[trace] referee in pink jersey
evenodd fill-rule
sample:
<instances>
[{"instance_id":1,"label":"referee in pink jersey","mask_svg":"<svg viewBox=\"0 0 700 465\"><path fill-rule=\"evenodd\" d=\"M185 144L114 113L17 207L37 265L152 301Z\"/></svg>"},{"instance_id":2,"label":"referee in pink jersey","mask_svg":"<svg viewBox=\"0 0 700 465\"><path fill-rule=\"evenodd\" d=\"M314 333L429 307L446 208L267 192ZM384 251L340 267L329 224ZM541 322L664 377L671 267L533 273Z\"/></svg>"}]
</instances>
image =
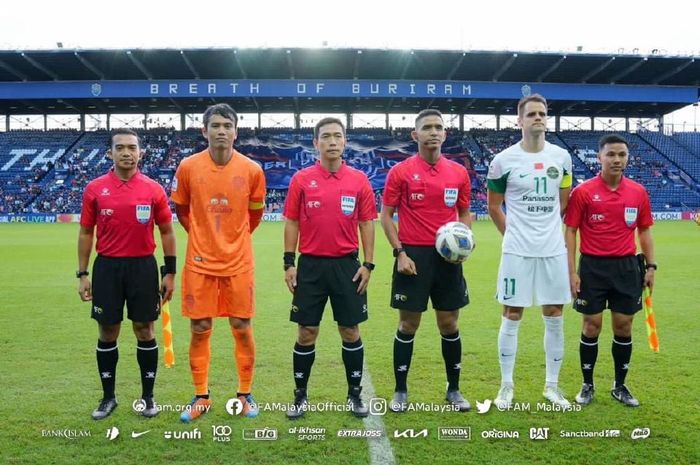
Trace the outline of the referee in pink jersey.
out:
<instances>
[{"instance_id":1,"label":"referee in pink jersey","mask_svg":"<svg viewBox=\"0 0 700 465\"><path fill-rule=\"evenodd\" d=\"M441 156L441 147L447 136L441 112L429 108L418 114L412 136L418 147L418 153L391 168L384 191L381 223L396 258L392 277L391 306L399 311L399 326L394 339L394 371L396 383L394 395L390 405L391 411L404 412L408 406L407 379L413 352L413 342L429 298L436 313L437 324L441 335L441 345L448 383L445 398L455 411L469 411L470 405L459 391L459 380L461 369L461 340L458 327L459 310L469 303L468 291L461 264L447 263L435 250L435 238L437 230L446 223L456 221L471 225L470 211L471 185L466 167ZM398 232L393 220L394 212L398 212Z\"/></svg>"},{"instance_id":2,"label":"referee in pink jersey","mask_svg":"<svg viewBox=\"0 0 700 465\"><path fill-rule=\"evenodd\" d=\"M298 336L293 351L293 371L296 387L292 406L287 412L287 418L294 419L302 417L308 407L307 386L315 356L315 345L324 308L329 297L342 342L342 355L348 387L347 404L351 413L358 417L366 417L369 410L361 398L364 351L358 324L368 319L366 291L373 268L374 222L377 216L374 195L367 176L360 171L346 165L342 158L346 141L344 124L338 118L323 118L315 125L313 143L319 154L319 159L314 166L299 171L292 178L285 204L284 257L285 282L293 296L290 320L298 324ZM358 230L361 237L364 261L358 259ZM297 265L296 256L297 244L301 254Z\"/></svg>"},{"instance_id":3,"label":"referee in pink jersey","mask_svg":"<svg viewBox=\"0 0 700 465\"><path fill-rule=\"evenodd\" d=\"M78 269L75 276L80 280L78 291L82 301L91 301L91 315L98 323L99 334L96 353L98 371L103 389L103 398L92 414L93 419L100 420L110 415L117 406L115 391L116 368L119 355L117 343L125 304L137 341L137 359L141 374L142 392L139 413L146 417L154 417L159 412L152 396L158 361L158 349L154 333L154 322L159 317L161 297L166 300L172 299L176 269L176 242L172 224L172 216L164 189L156 182L139 172L138 163L142 155L138 135L130 129L118 129L111 134L108 156L113 160L113 168L106 174L90 182L84 190L78 245ZM154 224L158 224L166 264L161 269L162 280L159 287L157 263L155 257ZM93 266L93 283L90 282L88 268L96 229L96 256Z\"/></svg>"},{"instance_id":4,"label":"referee in pink jersey","mask_svg":"<svg viewBox=\"0 0 700 465\"><path fill-rule=\"evenodd\" d=\"M602 169L599 175L579 185L572 191L565 217L566 230L565 235L568 257L571 290L575 309L582 314L583 322L579 349L583 382L581 390L576 397L577 404L588 405L593 401L595 391L593 377L598 351L598 338L602 328L603 312L607 307L611 310L613 337L611 350L614 364L615 379L611 393L613 398L626 406L635 407L641 405L625 384L632 353L632 325L635 314L642 309L642 287L653 288L657 266L654 255L654 244L651 231L653 220L648 193L643 186L623 175L629 159L629 143L620 135L610 134L600 138L598 157ZM576 268L577 232L581 237L579 268ZM635 230L637 234L642 254L636 256Z\"/></svg>"}]
</instances>

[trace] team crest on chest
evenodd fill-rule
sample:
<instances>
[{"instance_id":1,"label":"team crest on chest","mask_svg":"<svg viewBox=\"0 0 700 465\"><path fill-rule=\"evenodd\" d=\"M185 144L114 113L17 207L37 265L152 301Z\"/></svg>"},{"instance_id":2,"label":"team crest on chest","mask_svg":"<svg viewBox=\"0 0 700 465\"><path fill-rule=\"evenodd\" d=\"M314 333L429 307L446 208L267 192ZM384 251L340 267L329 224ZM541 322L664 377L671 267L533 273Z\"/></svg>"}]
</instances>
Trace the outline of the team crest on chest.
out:
<instances>
[{"instance_id":1,"label":"team crest on chest","mask_svg":"<svg viewBox=\"0 0 700 465\"><path fill-rule=\"evenodd\" d=\"M633 226L636 221L637 217L638 209L635 207L625 207L624 216L625 221L626 225L630 227Z\"/></svg>"},{"instance_id":2,"label":"team crest on chest","mask_svg":"<svg viewBox=\"0 0 700 465\"><path fill-rule=\"evenodd\" d=\"M142 224L146 224L150 220L151 214L151 205L136 205L136 218L138 222Z\"/></svg>"},{"instance_id":3,"label":"team crest on chest","mask_svg":"<svg viewBox=\"0 0 700 465\"><path fill-rule=\"evenodd\" d=\"M444 191L444 201L446 206L451 208L454 207L457 201L458 195L458 189L452 188L445 188Z\"/></svg>"},{"instance_id":4,"label":"team crest on chest","mask_svg":"<svg viewBox=\"0 0 700 465\"><path fill-rule=\"evenodd\" d=\"M356 203L356 196L341 195L341 211L347 216L352 215L355 209Z\"/></svg>"}]
</instances>

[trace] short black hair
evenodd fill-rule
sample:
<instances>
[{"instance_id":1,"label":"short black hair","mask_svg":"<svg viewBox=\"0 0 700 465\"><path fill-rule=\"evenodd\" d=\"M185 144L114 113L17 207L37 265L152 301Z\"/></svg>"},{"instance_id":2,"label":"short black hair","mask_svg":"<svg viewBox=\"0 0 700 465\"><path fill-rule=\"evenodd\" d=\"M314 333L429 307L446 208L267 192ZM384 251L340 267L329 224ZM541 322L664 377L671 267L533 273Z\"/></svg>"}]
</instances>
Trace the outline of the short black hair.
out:
<instances>
[{"instance_id":1,"label":"short black hair","mask_svg":"<svg viewBox=\"0 0 700 465\"><path fill-rule=\"evenodd\" d=\"M130 135L136 137L139 148L141 147L141 140L138 134L133 130L129 128L118 128L111 131L110 135L109 144L109 148L113 147L114 137L118 135Z\"/></svg>"},{"instance_id":2,"label":"short black hair","mask_svg":"<svg viewBox=\"0 0 700 465\"><path fill-rule=\"evenodd\" d=\"M598 143L599 151L601 151L606 144L623 143L629 150L629 143L625 138L618 134L608 134L601 137Z\"/></svg>"},{"instance_id":3,"label":"short black hair","mask_svg":"<svg viewBox=\"0 0 700 465\"><path fill-rule=\"evenodd\" d=\"M221 116L234 122L234 128L237 128L238 120L238 116L235 110L229 105L225 103L221 103L209 106L205 111L203 115L203 124L206 128L212 116L217 115Z\"/></svg>"},{"instance_id":4,"label":"short black hair","mask_svg":"<svg viewBox=\"0 0 700 465\"><path fill-rule=\"evenodd\" d=\"M339 118L333 117L325 117L317 122L314 128L313 135L314 139L318 139L319 131L320 133L320 128L326 125L332 124L336 124L340 125L342 129L343 135L345 135L345 127L343 123Z\"/></svg>"},{"instance_id":5,"label":"short black hair","mask_svg":"<svg viewBox=\"0 0 700 465\"><path fill-rule=\"evenodd\" d=\"M421 111L420 111L417 116L415 120L415 126L417 130L418 128L418 124L419 120L425 117L430 116L437 116L443 119L443 115L442 114L439 110L435 109L425 109Z\"/></svg>"},{"instance_id":6,"label":"short black hair","mask_svg":"<svg viewBox=\"0 0 700 465\"><path fill-rule=\"evenodd\" d=\"M526 96L522 97L519 101L517 106L518 112L518 116L522 116L523 109L527 103L532 102L538 102L544 104L545 108L548 108L548 106L546 98L540 94L536 93Z\"/></svg>"}]
</instances>

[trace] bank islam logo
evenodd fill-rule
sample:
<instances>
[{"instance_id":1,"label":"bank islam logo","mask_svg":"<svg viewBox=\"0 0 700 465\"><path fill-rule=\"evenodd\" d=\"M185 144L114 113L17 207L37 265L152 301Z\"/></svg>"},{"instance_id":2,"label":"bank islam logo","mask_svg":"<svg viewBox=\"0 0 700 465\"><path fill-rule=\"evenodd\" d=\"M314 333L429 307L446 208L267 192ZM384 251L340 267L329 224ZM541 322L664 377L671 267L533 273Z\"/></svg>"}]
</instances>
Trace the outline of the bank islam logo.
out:
<instances>
[{"instance_id":1,"label":"bank islam logo","mask_svg":"<svg viewBox=\"0 0 700 465\"><path fill-rule=\"evenodd\" d=\"M547 440L549 437L549 428L547 427L545 428L530 428L529 433L529 435L530 439L535 440Z\"/></svg>"},{"instance_id":2,"label":"bank islam logo","mask_svg":"<svg viewBox=\"0 0 700 465\"><path fill-rule=\"evenodd\" d=\"M635 440L640 439L645 439L649 437L650 435L650 428L635 428L631 433L631 439Z\"/></svg>"},{"instance_id":3,"label":"bank islam logo","mask_svg":"<svg viewBox=\"0 0 700 465\"><path fill-rule=\"evenodd\" d=\"M478 399L476 402L477 410L479 414L483 414L487 413L490 409L492 404L492 400L491 399L487 399L483 402L479 402Z\"/></svg>"},{"instance_id":4,"label":"bank islam logo","mask_svg":"<svg viewBox=\"0 0 700 465\"><path fill-rule=\"evenodd\" d=\"M119 436L120 432L118 428L116 427L110 427L107 431L105 437L111 441L115 439Z\"/></svg>"},{"instance_id":5,"label":"bank islam logo","mask_svg":"<svg viewBox=\"0 0 700 465\"><path fill-rule=\"evenodd\" d=\"M226 402L225 407L226 411L231 415L240 415L243 410L243 404L241 400L237 398L231 398Z\"/></svg>"}]
</instances>

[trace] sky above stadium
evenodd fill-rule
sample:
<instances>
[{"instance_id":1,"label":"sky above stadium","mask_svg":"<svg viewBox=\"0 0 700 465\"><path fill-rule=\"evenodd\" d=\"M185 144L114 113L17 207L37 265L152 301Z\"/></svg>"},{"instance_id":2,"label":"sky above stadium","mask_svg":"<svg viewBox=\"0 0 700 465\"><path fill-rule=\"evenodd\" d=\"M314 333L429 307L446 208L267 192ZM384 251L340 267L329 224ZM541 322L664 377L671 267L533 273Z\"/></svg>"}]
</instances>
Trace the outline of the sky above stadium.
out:
<instances>
[{"instance_id":1,"label":"sky above stadium","mask_svg":"<svg viewBox=\"0 0 700 465\"><path fill-rule=\"evenodd\" d=\"M269 47L432 49L536 51L554 51L592 53L683 55L700 56L700 22L696 2L685 0L618 2L607 0L589 0L582 2L543 0L536 2L448 0L433 2L414 0L353 0L348 2L267 0L210 2L183 2L156 0L121 0L109 3L83 0L4 1L1 10L0 49L21 50L64 48L68 49L191 48L224 47L250 48ZM698 122L698 106L681 110L680 121Z\"/></svg>"},{"instance_id":2,"label":"sky above stadium","mask_svg":"<svg viewBox=\"0 0 700 465\"><path fill-rule=\"evenodd\" d=\"M654 50L662 54L700 54L697 8L686 0L619 2L599 0L572 2L545 0L537 2L445 0L441 2L356 0L350 2L262 0L217 2L192 2L125 0L110 3L81 0L54 1L36 0L31 2L13 0L3 3L0 13L3 25L0 29L0 49L38 49L55 48L59 42L66 48L162 48L239 47L360 47L407 49L505 50L522 51L576 51L579 46L583 52L615 52L649 54Z\"/></svg>"}]
</instances>

